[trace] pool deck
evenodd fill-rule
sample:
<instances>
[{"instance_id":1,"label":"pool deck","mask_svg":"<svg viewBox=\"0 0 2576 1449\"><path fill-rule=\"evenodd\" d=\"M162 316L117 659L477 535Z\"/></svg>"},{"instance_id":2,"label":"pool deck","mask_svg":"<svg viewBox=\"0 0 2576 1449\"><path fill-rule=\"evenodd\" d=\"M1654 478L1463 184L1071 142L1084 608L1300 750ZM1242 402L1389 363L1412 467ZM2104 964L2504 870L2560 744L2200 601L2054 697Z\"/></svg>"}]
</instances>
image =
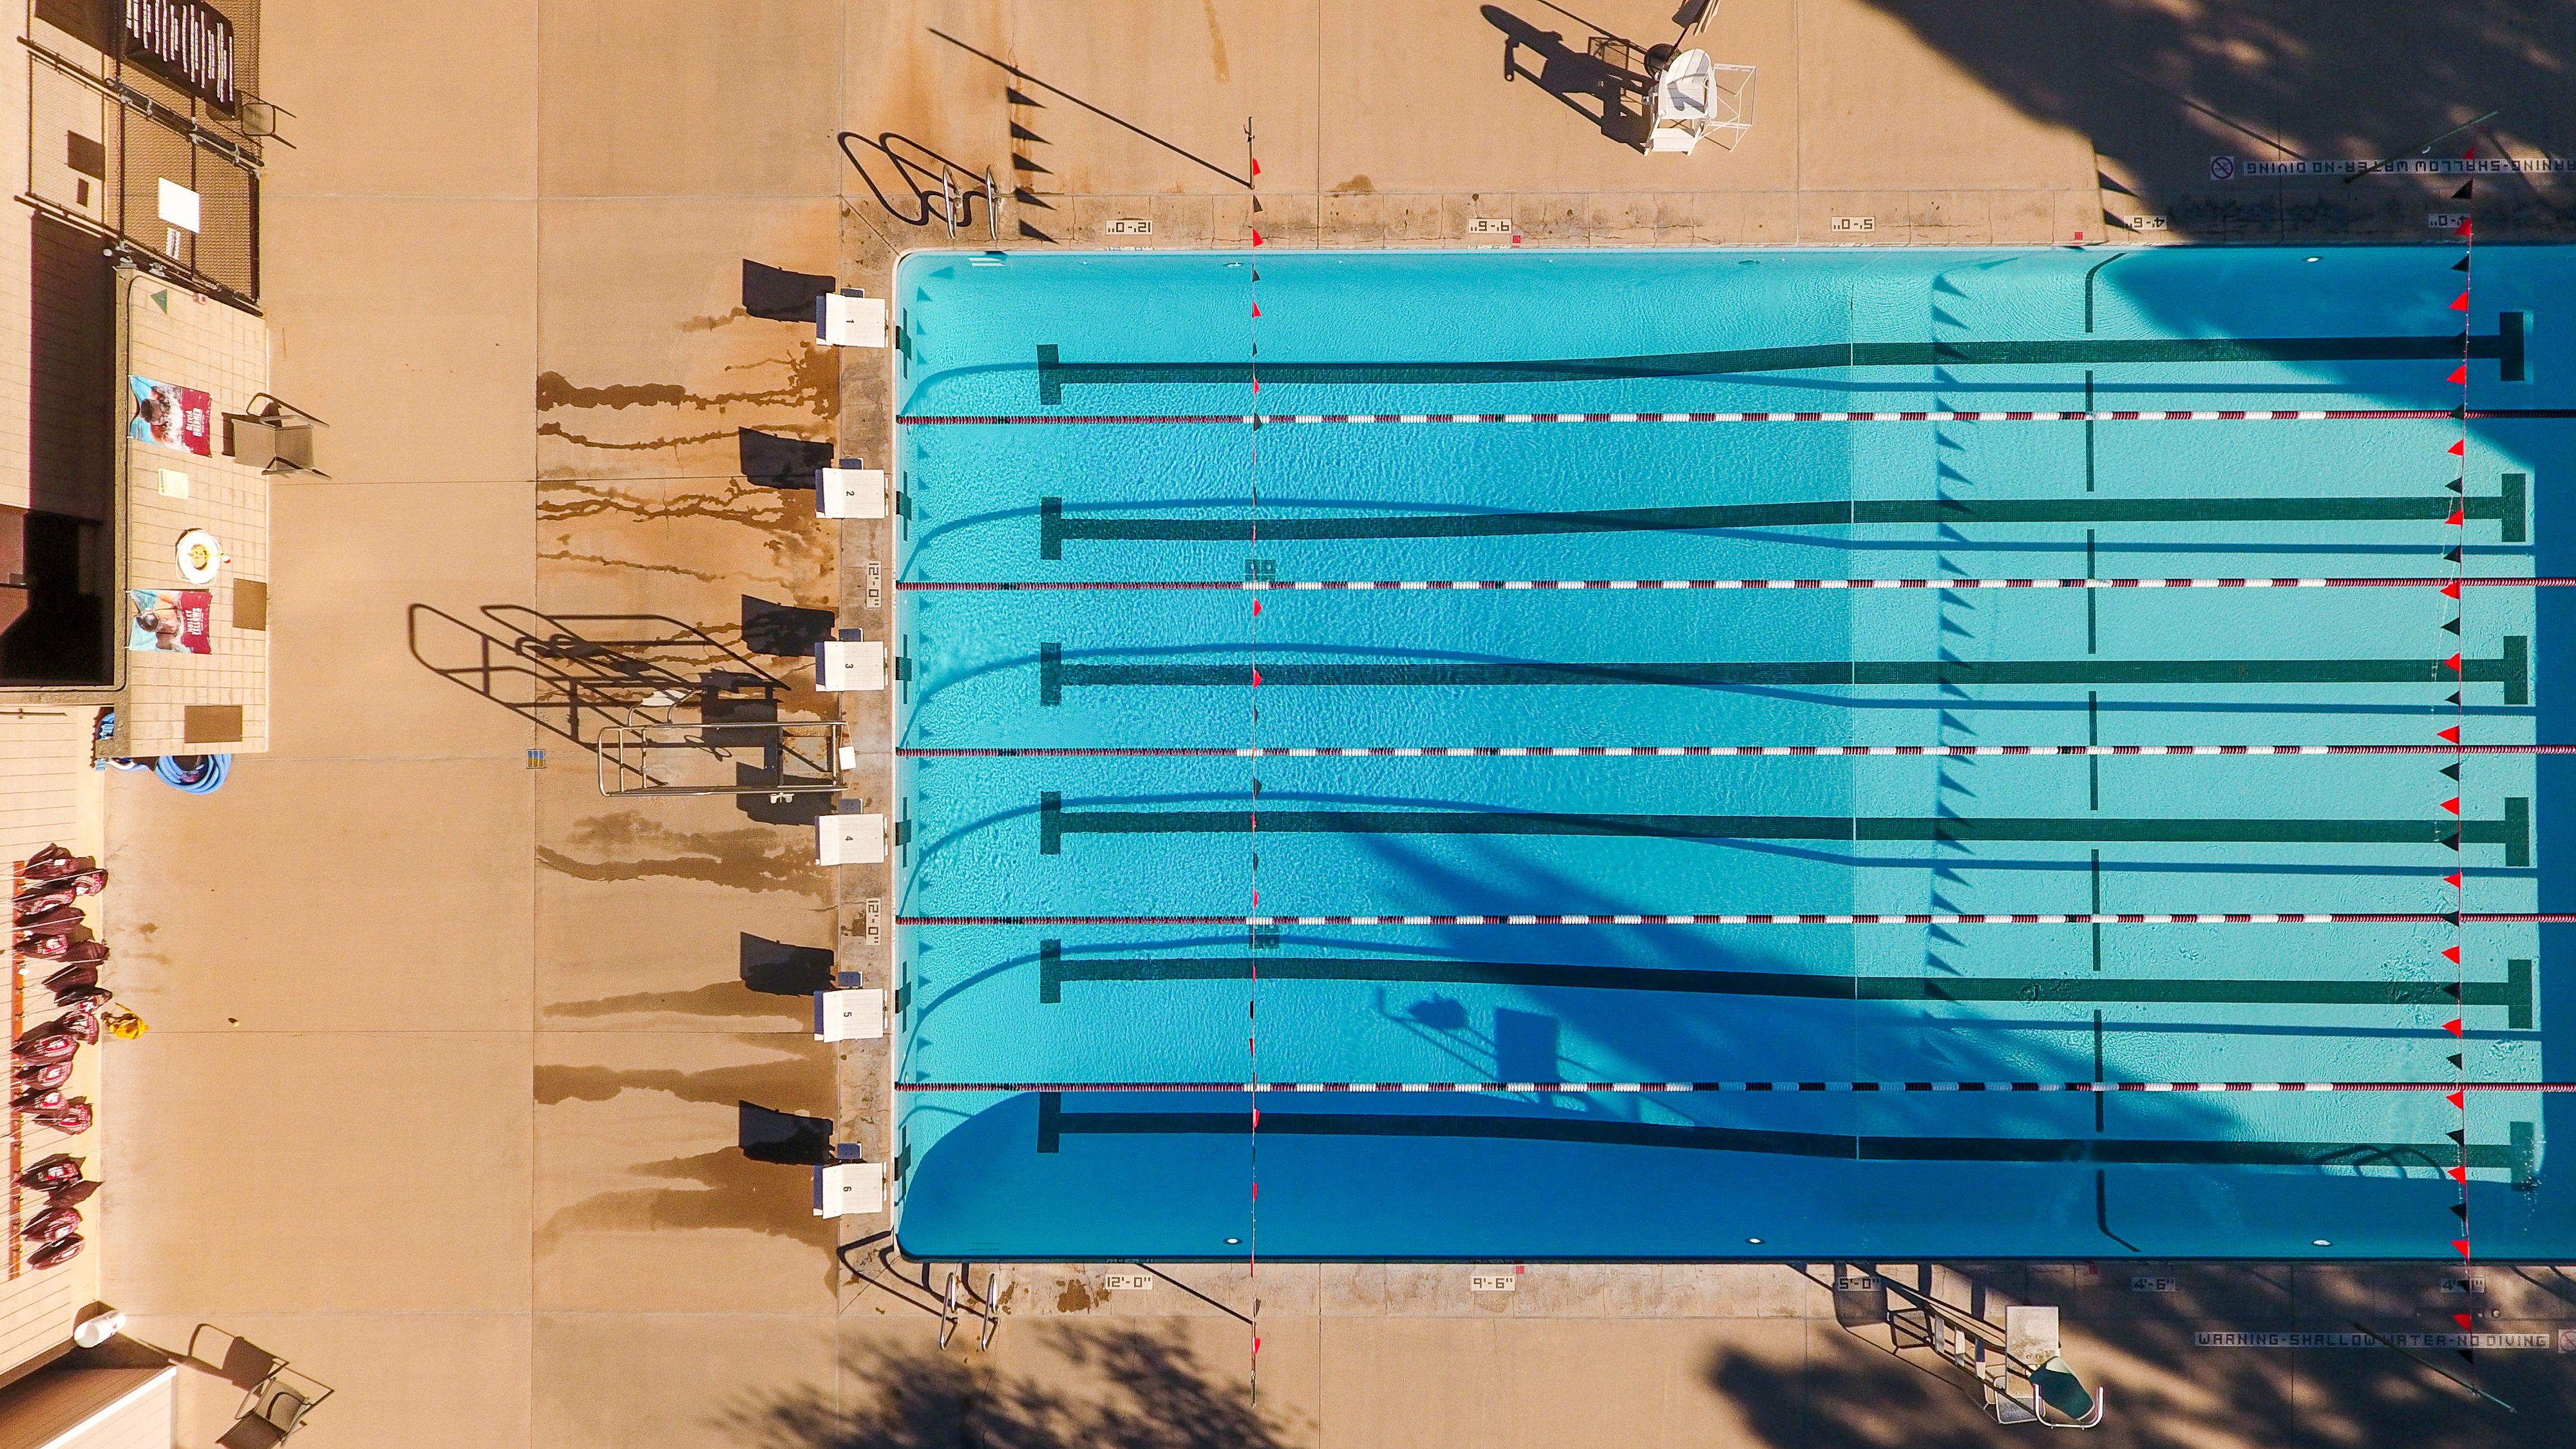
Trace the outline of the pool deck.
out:
<instances>
[{"instance_id":1,"label":"pool deck","mask_svg":"<svg viewBox=\"0 0 2576 1449\"><path fill-rule=\"evenodd\" d=\"M272 748L203 800L125 775L108 782L125 994L155 1029L112 1061L101 1270L139 1337L175 1345L202 1319L262 1342L339 1391L298 1445L828 1445L917 1442L1063 1394L1065 1407L1013 1443L1075 1442L1116 1409L1180 1426L1126 1443L1976 1445L2001 1439L1967 1398L1840 1329L1827 1292L1778 1267L1532 1268L1516 1293L1470 1293L1466 1266L1265 1269L1260 1424L1241 1418L1241 1272L1195 1267L1113 1291L1091 1269L1014 1267L993 1351L937 1350L925 1301L952 1265L831 1261L868 1227L810 1217L803 1172L741 1155L738 1104L835 1117L845 1140L883 1141L882 1057L812 1042L804 1000L743 985L741 936L862 952L869 872L812 867L809 837L714 801L604 802L586 751L422 666L511 625L483 608L664 616L737 639L745 596L880 627L863 582L884 541L738 476L733 430L756 427L883 455L889 414L874 355L838 358L736 308L742 258L877 288L898 251L949 240L886 148L1027 183L1000 218L1004 246L1106 245L1108 220L1150 218L1157 246L1248 243L1240 120L1258 118L1266 241L1320 247L1464 244L1473 218L1506 217L1527 244L2062 243L2100 237L2104 214L2165 217L2164 237L2421 238L2453 180L2210 181L2210 157L2403 153L2466 115L2422 87L2421 53L2446 45L2522 155L2571 150L2549 56L2572 37L2497 34L2396 4L2208 7L2188 38L2151 12L2090 0L2023 27L1925 0L1729 0L1706 45L1760 71L1754 128L1735 153L1639 157L1590 120L1585 21L1536 1L1391 7L1310 0L689 4L679 0L269 1L263 26L267 88L298 117L263 186L276 387L332 422L323 480L276 487ZM2477 1368L2519 1415L2484 1408L2391 1349L2198 1349L2197 1330L2420 1331L2455 1303L2431 1269L2177 1268L2170 1293L2076 1266L1980 1273L1992 1299L2060 1303L2076 1365L2112 1386L2107 1443L2508 1445L2576 1405L2576 1357L2536 1347L2482 1352ZM2576 1319L2576 1285L2549 1271L2489 1269L2480 1331L2548 1332ZM2565 236L2568 188L2550 175L2478 183L2482 238ZM1655 41L1670 8L1625 0L1583 12ZM231 1390L189 1380L190 1444L209 1441ZM861 718L857 743L883 755L883 718Z\"/></svg>"}]
</instances>

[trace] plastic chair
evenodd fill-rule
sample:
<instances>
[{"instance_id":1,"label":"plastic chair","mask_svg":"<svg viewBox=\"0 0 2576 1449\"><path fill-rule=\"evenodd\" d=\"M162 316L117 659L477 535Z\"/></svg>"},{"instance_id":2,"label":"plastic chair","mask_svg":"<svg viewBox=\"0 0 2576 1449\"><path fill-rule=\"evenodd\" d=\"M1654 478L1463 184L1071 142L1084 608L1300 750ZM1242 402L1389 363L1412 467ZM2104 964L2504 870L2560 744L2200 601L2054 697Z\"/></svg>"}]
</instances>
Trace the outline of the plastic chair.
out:
<instances>
[{"instance_id":1,"label":"plastic chair","mask_svg":"<svg viewBox=\"0 0 2576 1449\"><path fill-rule=\"evenodd\" d=\"M326 479L330 476L313 465L313 431L329 424L267 393L252 399L254 406L264 398L268 406L250 412L224 414L225 452L237 461L269 473L303 473Z\"/></svg>"},{"instance_id":2,"label":"plastic chair","mask_svg":"<svg viewBox=\"0 0 2576 1449\"><path fill-rule=\"evenodd\" d=\"M336 1391L282 1365L275 1376L244 1410L237 1422L215 1441L221 1449L270 1449L282 1443L306 1422L311 1411Z\"/></svg>"}]
</instances>

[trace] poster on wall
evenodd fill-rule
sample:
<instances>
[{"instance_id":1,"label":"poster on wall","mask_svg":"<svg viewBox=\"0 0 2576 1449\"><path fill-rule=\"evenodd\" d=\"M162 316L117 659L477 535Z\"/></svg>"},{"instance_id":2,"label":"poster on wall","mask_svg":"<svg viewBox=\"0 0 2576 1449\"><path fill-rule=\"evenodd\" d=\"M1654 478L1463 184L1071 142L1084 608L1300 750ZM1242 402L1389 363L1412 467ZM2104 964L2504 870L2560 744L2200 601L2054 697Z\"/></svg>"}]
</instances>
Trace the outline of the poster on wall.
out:
<instances>
[{"instance_id":1,"label":"poster on wall","mask_svg":"<svg viewBox=\"0 0 2576 1449\"><path fill-rule=\"evenodd\" d=\"M201 655L211 654L211 590L132 590L128 642L130 652L183 652Z\"/></svg>"},{"instance_id":2,"label":"poster on wall","mask_svg":"<svg viewBox=\"0 0 2576 1449\"><path fill-rule=\"evenodd\" d=\"M211 398L208 392L161 383L139 376L128 377L134 407L129 430L130 440L191 452L202 457L211 457Z\"/></svg>"}]
</instances>

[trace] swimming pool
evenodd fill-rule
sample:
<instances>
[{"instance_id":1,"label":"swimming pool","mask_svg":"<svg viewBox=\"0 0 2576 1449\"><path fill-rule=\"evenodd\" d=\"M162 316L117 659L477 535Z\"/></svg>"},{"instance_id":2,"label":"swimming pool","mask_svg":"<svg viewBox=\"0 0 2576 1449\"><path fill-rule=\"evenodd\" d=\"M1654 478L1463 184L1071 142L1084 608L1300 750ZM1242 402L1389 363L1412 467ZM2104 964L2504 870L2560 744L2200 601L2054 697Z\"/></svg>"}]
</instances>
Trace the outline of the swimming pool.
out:
<instances>
[{"instance_id":1,"label":"swimming pool","mask_svg":"<svg viewBox=\"0 0 2576 1449\"><path fill-rule=\"evenodd\" d=\"M2462 1187L2478 1258L2566 1259L2576 1226L2542 1148L2565 1097L2520 1093L2040 1090L1991 1085L2570 1081L2557 924L2474 917L2570 910L2555 860L2564 757L2523 754L1795 755L1600 753L1701 747L2408 746L2566 742L2564 590L2515 585L2297 588L1757 588L1736 581L2517 578L2576 573L2545 497L2576 356L2540 298L2576 280L2564 249L2479 248L2471 307L2465 488L2458 494L2459 251L2432 248L989 255L914 253L898 269L899 1237L917 1259L1232 1258L1250 1247L1256 1149L1261 1255L1313 1259L2454 1258ZM2336 923L1955 922L1951 916L2392 914ZM1476 1091L1008 1090L1246 1081L1500 1086ZM2133 421L2104 413L2199 409L2371 416ZM1801 922L1620 921L1668 915L1824 917Z\"/></svg>"}]
</instances>

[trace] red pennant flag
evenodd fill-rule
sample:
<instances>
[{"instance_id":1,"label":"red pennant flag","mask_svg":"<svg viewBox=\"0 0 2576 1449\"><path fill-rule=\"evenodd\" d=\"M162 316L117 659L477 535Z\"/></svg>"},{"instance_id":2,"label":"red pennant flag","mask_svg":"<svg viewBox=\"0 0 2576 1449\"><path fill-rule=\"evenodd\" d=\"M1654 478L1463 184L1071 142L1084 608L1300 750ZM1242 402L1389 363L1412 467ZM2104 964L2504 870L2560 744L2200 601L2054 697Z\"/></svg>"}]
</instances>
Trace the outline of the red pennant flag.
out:
<instances>
[{"instance_id":1,"label":"red pennant flag","mask_svg":"<svg viewBox=\"0 0 2576 1449\"><path fill-rule=\"evenodd\" d=\"M1252 175L1256 177L1262 172L1256 157L1251 162Z\"/></svg>"},{"instance_id":2,"label":"red pennant flag","mask_svg":"<svg viewBox=\"0 0 2576 1449\"><path fill-rule=\"evenodd\" d=\"M2447 1173L2456 1180L2464 1183L2467 1179L2467 1168L2458 1166L2447 1169Z\"/></svg>"},{"instance_id":3,"label":"red pennant flag","mask_svg":"<svg viewBox=\"0 0 2576 1449\"><path fill-rule=\"evenodd\" d=\"M2463 883L2462 874L2456 872L2444 878L2445 883L2456 889L2461 888Z\"/></svg>"},{"instance_id":4,"label":"red pennant flag","mask_svg":"<svg viewBox=\"0 0 2576 1449\"><path fill-rule=\"evenodd\" d=\"M1264 244L1263 238L1256 228L1251 231L1251 244L1256 247L1260 246Z\"/></svg>"},{"instance_id":5,"label":"red pennant flag","mask_svg":"<svg viewBox=\"0 0 2576 1449\"><path fill-rule=\"evenodd\" d=\"M2465 364L2461 364L2445 381L2452 384L2465 384L2467 380L2467 374Z\"/></svg>"},{"instance_id":6,"label":"red pennant flag","mask_svg":"<svg viewBox=\"0 0 2576 1449\"><path fill-rule=\"evenodd\" d=\"M2456 579L2444 585L2440 591L2444 597L2457 600L2460 596L2460 585Z\"/></svg>"},{"instance_id":7,"label":"red pennant flag","mask_svg":"<svg viewBox=\"0 0 2576 1449\"><path fill-rule=\"evenodd\" d=\"M2460 961L2461 950L2458 946L2443 949L2442 953L2447 959L2456 964Z\"/></svg>"},{"instance_id":8,"label":"red pennant flag","mask_svg":"<svg viewBox=\"0 0 2576 1449\"><path fill-rule=\"evenodd\" d=\"M2464 1111L2464 1091L2457 1091L2448 1095L2447 1099L2456 1108Z\"/></svg>"},{"instance_id":9,"label":"red pennant flag","mask_svg":"<svg viewBox=\"0 0 2576 1449\"><path fill-rule=\"evenodd\" d=\"M2455 508L2455 512L2446 520L2447 525L2460 526L2465 525L2465 516L2464 509ZM2453 589L2445 591L2456 598L2455 585Z\"/></svg>"},{"instance_id":10,"label":"red pennant flag","mask_svg":"<svg viewBox=\"0 0 2576 1449\"><path fill-rule=\"evenodd\" d=\"M2461 738L2459 728L2455 726L2437 732L2438 737L2455 744L2459 743Z\"/></svg>"},{"instance_id":11,"label":"red pennant flag","mask_svg":"<svg viewBox=\"0 0 2576 1449\"><path fill-rule=\"evenodd\" d=\"M2449 309L2466 312L2469 308L2469 292L2465 289L2451 305Z\"/></svg>"},{"instance_id":12,"label":"red pennant flag","mask_svg":"<svg viewBox=\"0 0 2576 1449\"><path fill-rule=\"evenodd\" d=\"M2460 1252L2464 1259L2470 1257L2470 1245L2468 1240L2453 1240L2453 1246Z\"/></svg>"},{"instance_id":13,"label":"red pennant flag","mask_svg":"<svg viewBox=\"0 0 2576 1449\"><path fill-rule=\"evenodd\" d=\"M1253 608L1253 613L1256 617L1261 611L1261 601L1256 598Z\"/></svg>"},{"instance_id":14,"label":"red pennant flag","mask_svg":"<svg viewBox=\"0 0 2576 1449\"><path fill-rule=\"evenodd\" d=\"M1263 681L1261 674L1256 667L1252 672L1252 682L1254 686L1262 685Z\"/></svg>"},{"instance_id":15,"label":"red pennant flag","mask_svg":"<svg viewBox=\"0 0 2576 1449\"><path fill-rule=\"evenodd\" d=\"M1252 310L1251 315L1255 318L1259 318L1262 314L1256 301L1252 306Z\"/></svg>"},{"instance_id":16,"label":"red pennant flag","mask_svg":"<svg viewBox=\"0 0 2576 1449\"><path fill-rule=\"evenodd\" d=\"M2453 456L2465 456L2465 438L2450 446L2445 452Z\"/></svg>"},{"instance_id":17,"label":"red pennant flag","mask_svg":"<svg viewBox=\"0 0 2576 1449\"><path fill-rule=\"evenodd\" d=\"M2444 1024L2445 1029L2456 1037L2464 1036L2463 1023L2460 1019L2455 1019Z\"/></svg>"},{"instance_id":18,"label":"red pennant flag","mask_svg":"<svg viewBox=\"0 0 2576 1449\"><path fill-rule=\"evenodd\" d=\"M2460 653L2456 653L2446 661L2447 666L2455 672L2461 670L2461 657Z\"/></svg>"},{"instance_id":19,"label":"red pennant flag","mask_svg":"<svg viewBox=\"0 0 2576 1449\"><path fill-rule=\"evenodd\" d=\"M2472 1330L2474 1320L2474 1315L2467 1313L2456 1313L2452 1315L2463 1332Z\"/></svg>"},{"instance_id":20,"label":"red pennant flag","mask_svg":"<svg viewBox=\"0 0 2576 1449\"><path fill-rule=\"evenodd\" d=\"M2464 219L2453 233L2458 236L2467 237L2472 235L2472 225L2470 221Z\"/></svg>"},{"instance_id":21,"label":"red pennant flag","mask_svg":"<svg viewBox=\"0 0 2576 1449\"><path fill-rule=\"evenodd\" d=\"M2442 808L2455 815L2460 814L2460 800L2455 797L2442 803Z\"/></svg>"}]
</instances>

